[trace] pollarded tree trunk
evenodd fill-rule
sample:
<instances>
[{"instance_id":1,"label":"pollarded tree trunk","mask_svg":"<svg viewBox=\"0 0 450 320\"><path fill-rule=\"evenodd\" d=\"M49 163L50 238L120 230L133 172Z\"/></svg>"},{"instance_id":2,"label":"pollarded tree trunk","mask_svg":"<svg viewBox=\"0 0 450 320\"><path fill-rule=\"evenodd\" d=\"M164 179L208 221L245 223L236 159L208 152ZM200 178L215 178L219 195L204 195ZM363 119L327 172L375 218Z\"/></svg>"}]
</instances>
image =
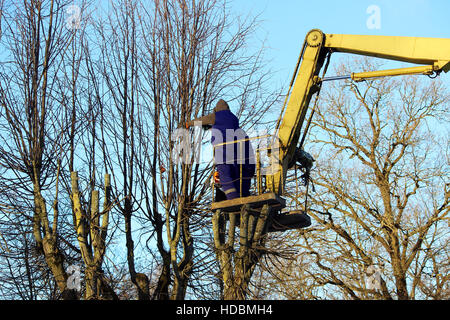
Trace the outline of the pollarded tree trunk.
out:
<instances>
[{"instance_id":1,"label":"pollarded tree trunk","mask_svg":"<svg viewBox=\"0 0 450 320\"><path fill-rule=\"evenodd\" d=\"M68 300L78 299L77 294L75 291L68 288L67 283L68 276L63 266L64 258L57 245L57 234L50 228L45 200L42 196L38 183L38 182L35 183L34 192L35 216L33 222L34 226L33 227L35 239L38 247L43 253L47 264L53 275L57 285L61 293L63 299ZM43 238L42 235L42 229L43 231Z\"/></svg>"},{"instance_id":2,"label":"pollarded tree trunk","mask_svg":"<svg viewBox=\"0 0 450 320\"><path fill-rule=\"evenodd\" d=\"M221 270L222 279L224 288L223 296L225 300L245 300L247 295L249 285L254 269L265 251L264 248L265 239L264 235L267 231L267 222L271 212L271 207L267 204L262 207L260 214L256 216L250 213L250 207L247 205L243 205L240 212L223 213L219 210L215 211L212 219L216 254ZM224 214L229 214L228 236L226 240L226 229L227 225ZM235 241L235 227L239 226L239 240ZM239 248L235 250L235 242L239 243Z\"/></svg>"},{"instance_id":3,"label":"pollarded tree trunk","mask_svg":"<svg viewBox=\"0 0 450 320\"><path fill-rule=\"evenodd\" d=\"M81 205L80 192L78 188L78 176L77 172L71 172L72 191L71 196L76 225L75 226L78 242L82 253L82 257L86 267L85 272L86 290L85 295L86 299L98 299L103 296L103 290L109 296L115 300L117 297L107 283L101 268L103 261L106 248L106 238L109 221L109 215L111 208L111 178L110 174L105 174L105 198L102 211L99 210L99 193L96 189L91 191L91 210L89 215L83 210L83 206ZM91 241L87 241L89 236Z\"/></svg>"}]
</instances>

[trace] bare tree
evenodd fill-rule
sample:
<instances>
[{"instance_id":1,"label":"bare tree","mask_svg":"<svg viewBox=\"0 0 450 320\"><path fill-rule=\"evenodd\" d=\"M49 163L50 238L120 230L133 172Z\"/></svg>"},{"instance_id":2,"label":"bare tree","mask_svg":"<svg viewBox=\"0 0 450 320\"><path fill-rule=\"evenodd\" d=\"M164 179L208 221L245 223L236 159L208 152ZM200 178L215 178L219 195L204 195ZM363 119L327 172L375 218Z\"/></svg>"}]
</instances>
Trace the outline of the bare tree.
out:
<instances>
[{"instance_id":1,"label":"bare tree","mask_svg":"<svg viewBox=\"0 0 450 320\"><path fill-rule=\"evenodd\" d=\"M78 7L66 0L8 2L8 10L1 10L1 42L5 49L5 62L0 63L0 214L1 245L7 250L1 255L1 264L12 271L5 273L6 295L26 299L46 298L127 299L183 299L187 295L214 296L223 282L217 280L219 266L213 255L210 203L211 199L210 179L212 166L211 161L195 162L196 153L188 153L189 161L179 162L174 150L177 138L173 132L188 120L211 111L213 103L219 98L227 98L246 128L254 126L276 98L264 89L269 74L264 72L263 49L252 53L245 47L256 26L255 19L233 20L226 3L210 0L188 3L184 1L157 1L152 3L130 0L110 3L95 15L93 3L84 2ZM84 285L80 293L68 287L67 267L73 263L83 267ZM113 245L126 246L126 257L114 256ZM202 140L207 133L194 132L191 142ZM105 203L101 211L99 189L105 189Z\"/></svg>"},{"instance_id":2,"label":"bare tree","mask_svg":"<svg viewBox=\"0 0 450 320\"><path fill-rule=\"evenodd\" d=\"M241 117L241 123L249 127L253 126L261 116L263 110L267 110L273 102L263 90L269 75L262 72L262 56L260 51L254 54L244 53L245 46L256 25L255 20L239 20L229 16L227 5L217 1L200 1L195 3L164 1L158 1L153 8L142 9L140 25L145 29L142 65L146 71L143 75L145 80L145 92L149 117L153 122L152 131L144 128L140 146L146 146L144 156L140 160L140 178L148 216L155 229L155 237L162 264L162 271L154 294L154 298L165 298L182 299L186 294L188 286L194 271L207 270L206 266L214 266L215 262L208 258L212 245L200 239L211 239L211 227L208 212L211 199L210 177L212 168L209 160L198 161L198 149L181 155L185 161L180 162L173 151L180 136L174 135L175 129L182 127L187 120L211 112L214 103L219 97L228 99ZM189 137L193 146L205 136L197 131ZM172 294L168 293L172 273L173 279ZM191 288L195 293L203 290ZM202 281L195 284L200 288Z\"/></svg>"},{"instance_id":3,"label":"bare tree","mask_svg":"<svg viewBox=\"0 0 450 320\"><path fill-rule=\"evenodd\" d=\"M2 36L2 21L4 9L4 0L1 0L0 3L0 40Z\"/></svg>"},{"instance_id":4,"label":"bare tree","mask_svg":"<svg viewBox=\"0 0 450 320\"><path fill-rule=\"evenodd\" d=\"M322 91L311 135L311 142L317 161L317 168L312 175L316 193L311 193L308 212L316 221L315 226L303 233L298 259L309 262L308 272L297 279L322 298L379 299L448 299L448 237L445 230L449 208L448 161L445 157L448 142L446 129L439 126L440 121L448 121L448 106L450 95L441 81L412 77L378 79L361 83L345 82L334 83ZM373 60L364 59L344 64L339 71L345 73L353 66L363 65L365 70L373 70L381 66Z\"/></svg>"},{"instance_id":5,"label":"bare tree","mask_svg":"<svg viewBox=\"0 0 450 320\"><path fill-rule=\"evenodd\" d=\"M137 146L136 129L136 123L139 116L141 99L139 90L138 53L137 49L139 40L137 1L123 1L112 4L111 13L106 21L101 26L102 48L110 53L103 56L101 69L100 71L104 78L112 104L113 109L105 111L108 117L105 127L105 131L113 141L114 152L109 150L110 163L118 163L120 167L113 166L109 167L114 177L119 179L118 184L114 192L115 196L122 198L123 202L118 203L120 211L124 218L128 265L131 281L136 286L140 299L149 299L148 279L144 273L137 273L135 263L135 248L132 229L132 216L138 205L136 194L136 177L135 179ZM109 33L111 33L113 41L108 41ZM115 174L118 168L120 175Z\"/></svg>"},{"instance_id":6,"label":"bare tree","mask_svg":"<svg viewBox=\"0 0 450 320\"><path fill-rule=\"evenodd\" d=\"M5 173L8 183L6 190L17 190L20 194L20 201L27 204L24 210L19 211L30 223L36 243L35 251L43 254L48 267L52 272L58 288L64 297L75 298L74 292L67 288L67 274L64 268L65 255L60 246L60 242L58 194L58 182L60 178L61 165L65 150L63 134L65 130L64 113L58 106L57 92L58 75L61 69L62 58L72 37L72 32L66 28L64 16L65 4L61 1L31 1L23 3L10 3L7 11L3 12L5 25L2 41L7 49L7 61L2 67L0 83L2 139L0 161L5 169ZM54 199L50 209L45 199L53 193ZM34 212L31 218L29 215L29 208Z\"/></svg>"},{"instance_id":7,"label":"bare tree","mask_svg":"<svg viewBox=\"0 0 450 320\"><path fill-rule=\"evenodd\" d=\"M49 267L59 290L46 297L53 299L61 297L72 299L78 298L80 294L67 286L68 275L66 270L69 265L79 264L83 259L86 265L87 299L97 295L97 286L92 284L99 277L101 287L111 295L111 290L100 271L105 249L105 238L108 219L104 218L101 228L99 216L108 216L109 204L101 213L95 205L95 191L85 200L79 193L78 180L71 182L70 173L74 171L75 163L79 167L87 168L91 191L95 188L96 159L90 147L95 148L95 143L88 144L98 138L95 134L96 120L93 116L95 109L87 93L90 87L89 68L81 70L82 61L88 61L84 54L89 53L83 44L86 21L81 21L80 12L89 8L86 2L75 8L60 1L35 1L25 4L15 3L8 14L8 32L4 38L11 60L6 63L2 72L2 151L2 159L6 176L3 192L5 221L11 220L10 214L17 215L15 225L25 232L24 239L26 248L23 254L29 283L33 277L31 260L38 264L43 273ZM26 236L28 227L32 228L36 245L30 245ZM30 299L43 296L42 292L30 285ZM8 197L14 189L20 195L14 200ZM66 213L73 211L73 224L68 222ZM77 144L80 150L88 151L84 158L81 151L77 154ZM53 197L52 205L49 209L45 203ZM45 263L38 260L41 253L45 258ZM77 236L81 250L75 245ZM29 217L30 212L34 212L33 216ZM43 279L48 279L47 272Z\"/></svg>"}]
</instances>

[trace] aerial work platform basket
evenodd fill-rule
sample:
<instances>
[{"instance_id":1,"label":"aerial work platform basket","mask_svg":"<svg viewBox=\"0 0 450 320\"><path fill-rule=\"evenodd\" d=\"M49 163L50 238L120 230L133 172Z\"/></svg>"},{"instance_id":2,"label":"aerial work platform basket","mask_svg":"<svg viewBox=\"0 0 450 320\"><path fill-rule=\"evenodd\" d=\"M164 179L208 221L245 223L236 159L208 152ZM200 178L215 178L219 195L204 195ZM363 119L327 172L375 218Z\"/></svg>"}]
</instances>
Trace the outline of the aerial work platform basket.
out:
<instances>
[{"instance_id":1,"label":"aerial work platform basket","mask_svg":"<svg viewBox=\"0 0 450 320\"><path fill-rule=\"evenodd\" d=\"M286 200L273 193L263 193L265 194L256 195L245 197L238 198L230 200L225 200L217 202L213 202L210 209L215 210L219 209L224 212L230 212L239 211L244 204L249 204L249 208L261 208L266 204L272 207L276 210L280 210L286 207Z\"/></svg>"},{"instance_id":2,"label":"aerial work platform basket","mask_svg":"<svg viewBox=\"0 0 450 320\"><path fill-rule=\"evenodd\" d=\"M297 209L292 211L291 208L287 208L286 201L283 197L267 188L267 176L263 173L261 156L264 152L269 155L271 162L278 161L278 157L274 156L273 147L265 144L259 144L255 149L255 155L256 169L253 190L256 194L245 197L241 197L229 200L227 200L225 195L213 177L212 181L214 202L211 205L211 210L215 212L219 211L227 217L231 214L236 215L238 220L242 209L245 205L249 214L259 216L263 209L268 210L267 225L267 232L273 232L304 228L311 225L310 217L303 211ZM243 149L242 144L247 140L253 141L263 139L270 137L269 135L266 135L223 143L226 144L236 144L240 145L239 149ZM242 174L239 179L241 184L243 179Z\"/></svg>"},{"instance_id":3,"label":"aerial work platform basket","mask_svg":"<svg viewBox=\"0 0 450 320\"><path fill-rule=\"evenodd\" d=\"M305 212L298 210L286 212L281 212L286 206L286 200L273 193L265 193L263 194L238 198L230 200L225 200L212 203L211 207L212 211L219 211L227 215L233 214L238 216L238 221L243 206L247 204L247 209L250 214L258 216L265 207L269 212L267 224L267 232L282 232L288 230L305 228L311 225L311 219Z\"/></svg>"}]
</instances>

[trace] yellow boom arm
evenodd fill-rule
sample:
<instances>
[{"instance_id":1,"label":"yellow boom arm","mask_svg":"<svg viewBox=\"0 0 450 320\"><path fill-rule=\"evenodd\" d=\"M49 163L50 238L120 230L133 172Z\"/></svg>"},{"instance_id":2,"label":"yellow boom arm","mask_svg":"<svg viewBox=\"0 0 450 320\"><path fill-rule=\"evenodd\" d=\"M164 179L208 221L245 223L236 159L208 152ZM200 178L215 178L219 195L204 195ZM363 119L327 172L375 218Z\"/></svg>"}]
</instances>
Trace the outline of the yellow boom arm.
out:
<instances>
[{"instance_id":1,"label":"yellow boom arm","mask_svg":"<svg viewBox=\"0 0 450 320\"><path fill-rule=\"evenodd\" d=\"M314 29L307 34L300 58L295 71L293 81L291 85L292 89L286 107L285 112L277 128L277 134L279 145L279 162L272 165L272 173L266 175L267 188L278 195L283 192L287 171L294 157L304 120L312 95L319 90L322 80L318 76L327 55L333 52L342 52L382 58L424 65L417 67L359 73L353 73L349 77L356 81L375 77L414 74L428 74L444 72L448 72L450 68L450 39L386 36L342 35L334 34L323 34L321 30Z\"/></svg>"}]
</instances>

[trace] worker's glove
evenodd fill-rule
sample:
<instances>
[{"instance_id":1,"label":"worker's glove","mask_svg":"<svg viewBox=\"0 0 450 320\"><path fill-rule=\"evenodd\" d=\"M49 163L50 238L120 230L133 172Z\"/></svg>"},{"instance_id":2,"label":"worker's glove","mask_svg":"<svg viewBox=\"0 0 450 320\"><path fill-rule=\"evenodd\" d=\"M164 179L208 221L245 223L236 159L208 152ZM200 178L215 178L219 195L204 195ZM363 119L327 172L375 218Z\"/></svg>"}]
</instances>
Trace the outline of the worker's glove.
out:
<instances>
[{"instance_id":1,"label":"worker's glove","mask_svg":"<svg viewBox=\"0 0 450 320\"><path fill-rule=\"evenodd\" d=\"M219 176L219 172L217 171L215 171L213 175L213 179L215 184L220 184Z\"/></svg>"},{"instance_id":2,"label":"worker's glove","mask_svg":"<svg viewBox=\"0 0 450 320\"><path fill-rule=\"evenodd\" d=\"M183 122L185 123L180 123L177 127L177 129L189 129L189 122Z\"/></svg>"}]
</instances>

